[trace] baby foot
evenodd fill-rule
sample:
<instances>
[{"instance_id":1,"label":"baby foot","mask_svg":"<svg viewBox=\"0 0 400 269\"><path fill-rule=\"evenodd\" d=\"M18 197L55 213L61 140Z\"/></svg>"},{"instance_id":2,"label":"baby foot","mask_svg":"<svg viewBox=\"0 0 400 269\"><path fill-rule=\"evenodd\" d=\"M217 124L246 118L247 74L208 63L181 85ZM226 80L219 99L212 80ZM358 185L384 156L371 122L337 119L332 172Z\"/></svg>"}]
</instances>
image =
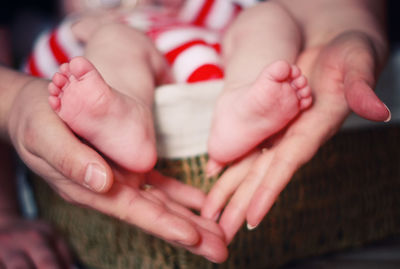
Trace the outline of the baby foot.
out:
<instances>
[{"instance_id":1,"label":"baby foot","mask_svg":"<svg viewBox=\"0 0 400 269\"><path fill-rule=\"evenodd\" d=\"M252 149L264 140L285 127L299 112L308 108L312 104L311 90L305 77L301 75L300 69L284 61L278 61L266 67L252 85L230 90L223 94L218 100L214 114L214 118L208 143L208 147L210 158L207 168L208 175L215 174L225 164L234 160L242 156Z\"/></svg>"},{"instance_id":2,"label":"baby foot","mask_svg":"<svg viewBox=\"0 0 400 269\"><path fill-rule=\"evenodd\" d=\"M122 94L109 87L95 68L89 61L82 57L77 57L62 65L58 73L56 73L48 87L50 93L49 102L51 107L72 130L114 161L125 168L138 172L148 171L154 166L156 159L155 142L151 111L149 107L140 101Z\"/></svg>"}]
</instances>

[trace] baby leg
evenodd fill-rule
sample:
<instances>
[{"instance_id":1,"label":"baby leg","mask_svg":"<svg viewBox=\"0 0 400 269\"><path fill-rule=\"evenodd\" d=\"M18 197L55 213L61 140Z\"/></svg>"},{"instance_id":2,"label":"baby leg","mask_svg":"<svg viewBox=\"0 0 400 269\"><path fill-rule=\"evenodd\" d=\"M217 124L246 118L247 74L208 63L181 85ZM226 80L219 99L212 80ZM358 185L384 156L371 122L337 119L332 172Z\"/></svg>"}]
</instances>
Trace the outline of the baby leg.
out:
<instances>
[{"instance_id":1,"label":"baby leg","mask_svg":"<svg viewBox=\"0 0 400 269\"><path fill-rule=\"evenodd\" d=\"M265 2L242 12L227 31L223 41L223 47L225 67L225 87L217 103L214 114L214 118L208 144L210 159L208 166L208 173L212 174L219 170L223 165L242 156L260 143L286 126L298 113L311 105L311 91L305 79L298 68L292 65L295 61L301 45L300 34L296 24L282 7L274 2Z\"/></svg>"},{"instance_id":2,"label":"baby leg","mask_svg":"<svg viewBox=\"0 0 400 269\"><path fill-rule=\"evenodd\" d=\"M156 48L152 41L143 33L127 25L119 23L109 23L101 27L95 32L87 43L84 56L95 66L108 84L113 88L129 96L140 99L151 108L153 103L154 91L155 86L163 82L167 75L168 66L162 54Z\"/></svg>"},{"instance_id":3,"label":"baby leg","mask_svg":"<svg viewBox=\"0 0 400 269\"><path fill-rule=\"evenodd\" d=\"M92 36L97 30L106 25L114 22L116 23L121 21L122 14L119 10L103 9L99 9L95 10L87 10L82 13L77 20L74 21L71 27L71 30L76 39L84 43L86 43L90 40Z\"/></svg>"}]
</instances>

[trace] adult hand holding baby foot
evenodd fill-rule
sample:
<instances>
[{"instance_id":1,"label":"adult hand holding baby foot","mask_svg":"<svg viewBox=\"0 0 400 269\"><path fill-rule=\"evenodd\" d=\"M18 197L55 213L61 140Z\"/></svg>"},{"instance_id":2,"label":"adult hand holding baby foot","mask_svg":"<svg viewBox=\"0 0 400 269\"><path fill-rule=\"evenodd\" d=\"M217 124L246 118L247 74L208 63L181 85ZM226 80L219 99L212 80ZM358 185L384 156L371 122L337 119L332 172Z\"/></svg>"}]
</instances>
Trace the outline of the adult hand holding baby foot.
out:
<instances>
[{"instance_id":1,"label":"adult hand holding baby foot","mask_svg":"<svg viewBox=\"0 0 400 269\"><path fill-rule=\"evenodd\" d=\"M208 195L201 215L211 218L218 216L227 202L219 220L228 244L246 219L250 229L257 226L270 209L277 197L300 167L311 159L322 144L336 133L351 110L368 119L378 121L386 121L390 119L390 112L374 93L372 89L376 83L377 75L383 66L387 49L381 24L383 7L378 3L367 5L366 1L345 1L335 2L335 8L326 8L327 1L309 1L296 2L282 1L298 20L305 34L304 49L298 57L297 64L306 76L313 91L314 103L312 107L301 114L281 132L279 139L270 140L266 149L261 152L258 148L240 160L225 172ZM336 19L339 15L341 22ZM327 35L328 29L331 34Z\"/></svg>"},{"instance_id":2,"label":"adult hand holding baby foot","mask_svg":"<svg viewBox=\"0 0 400 269\"><path fill-rule=\"evenodd\" d=\"M94 209L108 215L121 219L173 244L183 247L196 254L204 256L215 262L221 262L227 258L227 251L222 232L214 222L202 219L185 207L199 209L203 202L205 197L201 191L168 178L162 176L154 171L141 176L126 172L113 164L109 164L94 150L79 140L58 117L52 110L48 104L47 80L34 79L3 68L1 74L3 81L14 87L10 94L5 94L1 100L7 101L13 106L5 105L0 107L6 108L0 121L2 127L8 126L8 135L22 159L34 172L43 177L56 192L69 202ZM150 189L146 187L149 183L152 187Z\"/></svg>"}]
</instances>

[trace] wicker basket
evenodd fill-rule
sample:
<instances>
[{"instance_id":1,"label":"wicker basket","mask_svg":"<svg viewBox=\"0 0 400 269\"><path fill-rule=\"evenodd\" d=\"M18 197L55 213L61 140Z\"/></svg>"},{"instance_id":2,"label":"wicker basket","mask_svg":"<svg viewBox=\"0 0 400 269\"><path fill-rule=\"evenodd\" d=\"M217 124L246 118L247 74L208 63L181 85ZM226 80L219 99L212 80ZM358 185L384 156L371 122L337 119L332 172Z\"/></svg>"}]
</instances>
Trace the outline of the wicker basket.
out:
<instances>
[{"instance_id":1,"label":"wicker basket","mask_svg":"<svg viewBox=\"0 0 400 269\"><path fill-rule=\"evenodd\" d=\"M72 206L63 201L39 179L33 180L41 216L55 224L68 240L82 262L92 268L192 268L265 268L276 267L296 259L356 246L392 235L400 233L400 126L366 130L341 132L320 149L316 156L296 174L261 225L254 231L241 230L230 247L230 257L225 263L218 265L209 262L184 250L173 247L156 238L148 235L135 228L93 211ZM190 158L175 160L163 160L159 162L158 169L165 174L178 178L187 183L208 190L213 183L205 179L204 170L207 157L203 155Z\"/></svg>"}]
</instances>

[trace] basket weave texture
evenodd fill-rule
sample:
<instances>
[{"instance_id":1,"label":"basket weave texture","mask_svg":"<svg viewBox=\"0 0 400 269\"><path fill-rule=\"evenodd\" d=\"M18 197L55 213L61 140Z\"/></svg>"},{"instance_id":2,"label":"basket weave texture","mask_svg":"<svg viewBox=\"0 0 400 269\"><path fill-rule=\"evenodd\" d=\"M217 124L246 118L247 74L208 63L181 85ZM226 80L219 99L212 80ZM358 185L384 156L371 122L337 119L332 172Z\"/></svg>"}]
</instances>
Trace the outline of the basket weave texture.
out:
<instances>
[{"instance_id":1,"label":"basket weave texture","mask_svg":"<svg viewBox=\"0 0 400 269\"><path fill-rule=\"evenodd\" d=\"M41 216L55 224L69 242L83 263L95 269L164 268L274 268L293 260L356 246L392 235L400 233L400 126L341 132L324 145L313 159L297 172L260 226L253 231L241 230L230 247L230 258L224 263L219 265L211 263L182 249L176 248L133 227L88 209L79 208L65 202L52 192L42 180L36 177L33 181ZM157 166L160 171L206 191L210 189L214 181L205 178L204 169L207 159L206 154L196 157L177 160L161 160Z\"/></svg>"}]
</instances>

